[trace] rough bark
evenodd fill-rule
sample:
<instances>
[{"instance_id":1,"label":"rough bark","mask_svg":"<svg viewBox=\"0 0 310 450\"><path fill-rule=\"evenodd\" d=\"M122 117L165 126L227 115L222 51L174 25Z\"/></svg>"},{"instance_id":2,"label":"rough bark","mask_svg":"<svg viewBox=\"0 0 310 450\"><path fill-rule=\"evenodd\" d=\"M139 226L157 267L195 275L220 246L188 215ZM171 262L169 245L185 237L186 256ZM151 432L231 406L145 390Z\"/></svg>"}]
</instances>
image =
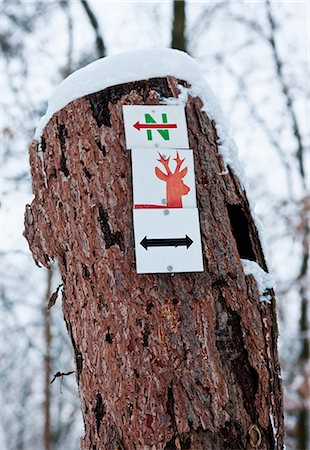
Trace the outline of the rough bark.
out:
<instances>
[{"instance_id":1,"label":"rough bark","mask_svg":"<svg viewBox=\"0 0 310 450\"><path fill-rule=\"evenodd\" d=\"M75 355L79 390L85 426L85 435L81 441L81 449L217 449L283 449L282 395L277 350L277 333L275 298L271 305L261 302L254 277L244 275L240 257L254 259L262 268L266 268L257 231L250 213L246 196L235 174L220 175L224 168L218 149L215 126L201 110L201 99L189 97L186 108L190 145L194 152L197 198L200 215L205 272L199 273L136 275L135 268L132 211L132 194L130 152L125 149L122 104L157 104L160 97L178 96L177 79L161 78L119 85L74 101L52 117L45 130L40 147L35 141L29 149L35 199L26 209L25 234L36 262L48 266L51 258L58 260L64 285L63 296L63 312Z\"/></svg>"}]
</instances>

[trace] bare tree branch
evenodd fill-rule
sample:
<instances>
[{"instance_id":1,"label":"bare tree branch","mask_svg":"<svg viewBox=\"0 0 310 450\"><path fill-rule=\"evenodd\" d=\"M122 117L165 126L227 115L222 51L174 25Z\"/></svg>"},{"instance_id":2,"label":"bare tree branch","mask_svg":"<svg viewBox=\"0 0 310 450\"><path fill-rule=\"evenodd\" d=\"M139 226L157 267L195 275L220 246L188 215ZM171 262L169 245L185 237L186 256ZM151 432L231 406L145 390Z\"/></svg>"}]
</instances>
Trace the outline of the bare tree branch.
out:
<instances>
[{"instance_id":1,"label":"bare tree branch","mask_svg":"<svg viewBox=\"0 0 310 450\"><path fill-rule=\"evenodd\" d=\"M72 62L73 48L74 41L73 36L73 19L70 5L70 0L64 0L61 5L63 8L66 16L67 24L68 41L67 58L66 64L63 70L63 74L65 78L66 77L71 74L74 69L73 68L73 60Z\"/></svg>"},{"instance_id":2,"label":"bare tree branch","mask_svg":"<svg viewBox=\"0 0 310 450\"><path fill-rule=\"evenodd\" d=\"M264 30L260 24L255 20L250 19L241 15L233 14L229 14L229 17L236 22L237 22L245 26L253 31L254 31L261 37L268 40L268 38Z\"/></svg>"},{"instance_id":3,"label":"bare tree branch","mask_svg":"<svg viewBox=\"0 0 310 450\"><path fill-rule=\"evenodd\" d=\"M256 121L261 128L267 138L276 151L282 164L286 174L288 191L292 197L291 189L292 185L291 167L287 159L287 156L283 150L278 140L274 135L274 132L270 128L267 122L264 117L260 114L256 105L251 99L247 91L248 91L246 83L244 81L245 77L243 75L239 75L230 67L228 65L224 58L217 56L217 61L224 65L227 71L235 80L238 86L238 95L246 104L252 116Z\"/></svg>"},{"instance_id":4,"label":"bare tree branch","mask_svg":"<svg viewBox=\"0 0 310 450\"><path fill-rule=\"evenodd\" d=\"M215 13L224 8L228 6L228 1L224 1L216 3L212 3L206 6L204 10L201 15L197 18L189 31L191 33L189 33L191 37L191 41L194 39L199 38L201 34L209 25L211 18L213 19Z\"/></svg>"},{"instance_id":5,"label":"bare tree branch","mask_svg":"<svg viewBox=\"0 0 310 450\"><path fill-rule=\"evenodd\" d=\"M304 153L304 147L301 133L297 118L290 89L285 79L283 71L283 63L281 59L276 41L276 35L275 37L277 26L274 17L271 10L271 5L269 0L266 0L266 9L268 21L270 29L270 33L268 39L272 51L274 64L283 95L286 101L287 110L291 121L293 133L296 139L297 143L296 155L299 165L299 171L301 176L302 182L304 189L306 186L305 175L303 159Z\"/></svg>"},{"instance_id":6,"label":"bare tree branch","mask_svg":"<svg viewBox=\"0 0 310 450\"><path fill-rule=\"evenodd\" d=\"M81 0L81 3L84 9L92 27L95 33L96 41L96 47L98 59L99 58L106 56L106 50L103 38L101 33L99 24L97 19L87 0Z\"/></svg>"}]
</instances>

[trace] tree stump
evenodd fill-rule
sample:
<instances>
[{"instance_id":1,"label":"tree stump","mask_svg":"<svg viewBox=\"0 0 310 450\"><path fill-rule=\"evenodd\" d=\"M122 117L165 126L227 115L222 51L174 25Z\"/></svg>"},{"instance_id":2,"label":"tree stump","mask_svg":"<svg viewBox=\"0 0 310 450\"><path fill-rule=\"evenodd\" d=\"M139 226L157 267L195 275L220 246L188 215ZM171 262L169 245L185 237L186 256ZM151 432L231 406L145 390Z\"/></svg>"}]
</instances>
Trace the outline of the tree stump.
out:
<instances>
[{"instance_id":1,"label":"tree stump","mask_svg":"<svg viewBox=\"0 0 310 450\"><path fill-rule=\"evenodd\" d=\"M199 208L205 271L200 273L156 274L137 275L135 269L132 211L132 187L130 153L125 146L122 105L158 104L161 97L178 96L178 85L187 83L171 77L138 81L115 86L73 101L53 116L45 128L40 146L35 140L29 149L35 199L25 212L25 234L36 262L48 268L51 260L57 260L63 281L63 313L75 355L78 386L85 427L85 435L80 442L83 450L108 449L206 449L210 450L283 449L282 393L277 348L277 333L275 298L271 304L261 302L255 278L244 274L241 258L254 260L266 271L266 266L258 235L244 190L232 170L223 176L224 164L218 151L217 136L214 124L201 109L202 104L199 98L188 97L186 112L190 145L193 150L196 173L197 204Z\"/></svg>"}]
</instances>

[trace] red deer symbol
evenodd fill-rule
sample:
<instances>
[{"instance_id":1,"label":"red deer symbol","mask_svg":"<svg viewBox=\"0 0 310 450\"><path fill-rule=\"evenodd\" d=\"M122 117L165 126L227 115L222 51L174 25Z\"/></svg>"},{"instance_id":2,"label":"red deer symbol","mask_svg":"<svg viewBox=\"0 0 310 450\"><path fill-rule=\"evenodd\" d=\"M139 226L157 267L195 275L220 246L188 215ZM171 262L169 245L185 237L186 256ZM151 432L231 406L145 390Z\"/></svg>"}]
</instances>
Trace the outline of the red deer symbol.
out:
<instances>
[{"instance_id":1,"label":"red deer symbol","mask_svg":"<svg viewBox=\"0 0 310 450\"><path fill-rule=\"evenodd\" d=\"M190 192L190 188L183 183L183 179L186 175L189 169L186 167L181 170L181 167L185 159L180 159L178 152L175 159L174 157L174 161L176 161L176 167L173 173L169 167L170 159L170 155L166 160L159 152L160 159L157 160L165 167L166 173L163 172L160 168L156 167L155 170L156 175L158 178L166 183L166 197L167 201L166 208L182 208L182 196L186 195Z\"/></svg>"}]
</instances>

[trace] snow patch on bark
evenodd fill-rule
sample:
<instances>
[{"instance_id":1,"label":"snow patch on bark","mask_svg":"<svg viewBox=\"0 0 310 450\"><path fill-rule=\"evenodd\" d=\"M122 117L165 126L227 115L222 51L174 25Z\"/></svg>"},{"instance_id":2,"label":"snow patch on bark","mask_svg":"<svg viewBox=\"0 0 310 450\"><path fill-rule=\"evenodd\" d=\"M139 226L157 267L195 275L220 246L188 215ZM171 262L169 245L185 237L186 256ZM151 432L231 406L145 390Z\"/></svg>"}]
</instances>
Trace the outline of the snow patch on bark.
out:
<instances>
[{"instance_id":1,"label":"snow patch on bark","mask_svg":"<svg viewBox=\"0 0 310 450\"><path fill-rule=\"evenodd\" d=\"M274 418L271 409L270 411L270 415L269 413L271 425L272 427L273 435L275 442L275 448L277 448L277 429L274 422ZM284 450L285 450L285 446L284 445Z\"/></svg>"},{"instance_id":2,"label":"snow patch on bark","mask_svg":"<svg viewBox=\"0 0 310 450\"><path fill-rule=\"evenodd\" d=\"M184 85L178 84L177 86L178 88L180 93L179 93L178 97L161 98L161 103L163 103L167 105L178 106L185 106L187 102L190 89L183 86Z\"/></svg>"},{"instance_id":3,"label":"snow patch on bark","mask_svg":"<svg viewBox=\"0 0 310 450\"><path fill-rule=\"evenodd\" d=\"M244 259L241 259L242 264L245 275L253 275L256 281L258 290L260 295L260 301L263 302L271 303L272 297L268 292L268 289L272 289L274 286L274 281L272 276L268 273L263 270L256 262Z\"/></svg>"}]
</instances>

